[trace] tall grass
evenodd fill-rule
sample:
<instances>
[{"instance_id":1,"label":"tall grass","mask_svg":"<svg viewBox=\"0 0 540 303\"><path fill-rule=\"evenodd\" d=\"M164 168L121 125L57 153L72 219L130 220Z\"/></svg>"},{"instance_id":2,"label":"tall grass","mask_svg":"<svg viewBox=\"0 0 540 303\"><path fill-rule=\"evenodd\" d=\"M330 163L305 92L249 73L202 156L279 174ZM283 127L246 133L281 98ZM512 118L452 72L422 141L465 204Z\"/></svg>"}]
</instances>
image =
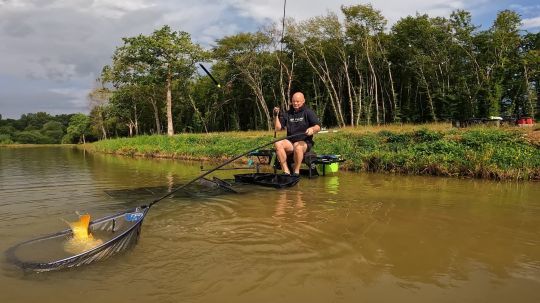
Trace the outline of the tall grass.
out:
<instances>
[{"instance_id":1,"label":"tall grass","mask_svg":"<svg viewBox=\"0 0 540 303\"><path fill-rule=\"evenodd\" d=\"M540 180L540 148L525 139L524 132L513 128L508 129L479 127L467 129L454 129L448 124L431 124L429 125L399 125L379 127L345 128L336 133L321 134L317 135L314 150L319 154L339 154L348 160L340 166L345 169L360 171L381 172L481 178L501 180ZM273 140L272 132L228 132L207 134L182 134L171 137L163 136L145 136L101 141L91 144L90 148L99 152L156 157L166 157L186 159L212 159L219 160L231 157Z\"/></svg>"},{"instance_id":2,"label":"tall grass","mask_svg":"<svg viewBox=\"0 0 540 303\"><path fill-rule=\"evenodd\" d=\"M197 134L182 134L169 137L164 135L160 136L140 136L132 138L124 138L99 141L92 144L88 145L88 149L100 152L134 156L159 157L186 159L219 159L231 157L240 153L272 141L273 137L270 133L256 132L258 133L240 133L231 132L227 133Z\"/></svg>"}]
</instances>

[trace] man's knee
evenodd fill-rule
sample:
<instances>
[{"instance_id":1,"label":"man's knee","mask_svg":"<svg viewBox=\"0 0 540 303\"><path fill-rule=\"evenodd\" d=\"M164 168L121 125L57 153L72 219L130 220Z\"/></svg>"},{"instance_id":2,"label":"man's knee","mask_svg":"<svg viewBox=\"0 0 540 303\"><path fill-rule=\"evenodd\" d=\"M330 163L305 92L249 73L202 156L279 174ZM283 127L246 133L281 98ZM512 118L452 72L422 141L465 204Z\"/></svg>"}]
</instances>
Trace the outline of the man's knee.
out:
<instances>
[{"instance_id":1,"label":"man's knee","mask_svg":"<svg viewBox=\"0 0 540 303\"><path fill-rule=\"evenodd\" d=\"M294 152L297 153L302 153L302 154L306 151L307 147L307 145L305 143L301 142L297 142L294 146Z\"/></svg>"},{"instance_id":2,"label":"man's knee","mask_svg":"<svg viewBox=\"0 0 540 303\"><path fill-rule=\"evenodd\" d=\"M274 145L277 151L283 150L284 151L287 153L292 153L294 150L294 146L290 142L286 140L282 140L275 143Z\"/></svg>"}]
</instances>

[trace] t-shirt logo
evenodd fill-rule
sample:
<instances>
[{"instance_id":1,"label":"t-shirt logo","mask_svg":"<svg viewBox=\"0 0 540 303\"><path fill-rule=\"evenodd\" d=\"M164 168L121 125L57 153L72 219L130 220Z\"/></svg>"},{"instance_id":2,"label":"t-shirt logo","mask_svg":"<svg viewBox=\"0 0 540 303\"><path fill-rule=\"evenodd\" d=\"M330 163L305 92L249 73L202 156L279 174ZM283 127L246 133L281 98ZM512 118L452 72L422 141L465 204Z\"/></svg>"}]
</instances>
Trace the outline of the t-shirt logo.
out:
<instances>
[{"instance_id":1,"label":"t-shirt logo","mask_svg":"<svg viewBox=\"0 0 540 303\"><path fill-rule=\"evenodd\" d=\"M304 121L304 117L293 117L292 119L291 117L289 121L293 123L303 122Z\"/></svg>"}]
</instances>

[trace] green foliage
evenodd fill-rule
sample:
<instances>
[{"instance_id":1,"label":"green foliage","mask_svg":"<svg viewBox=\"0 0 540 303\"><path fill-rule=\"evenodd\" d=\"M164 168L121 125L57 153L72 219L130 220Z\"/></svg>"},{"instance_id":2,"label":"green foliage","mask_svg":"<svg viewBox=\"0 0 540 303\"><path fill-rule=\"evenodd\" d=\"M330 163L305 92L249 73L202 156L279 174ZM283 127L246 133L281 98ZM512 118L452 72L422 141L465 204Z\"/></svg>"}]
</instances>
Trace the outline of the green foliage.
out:
<instances>
[{"instance_id":1,"label":"green foliage","mask_svg":"<svg viewBox=\"0 0 540 303\"><path fill-rule=\"evenodd\" d=\"M307 103L319 116L323 126L351 126L377 124L400 121L419 123L433 121L464 120L494 116L535 116L540 103L538 85L540 77L540 34L520 32L521 16L510 10L500 11L492 25L483 30L472 22L471 12L456 10L447 18L418 14L400 19L388 30L385 15L367 3L341 7L339 14L332 12L298 22L288 18L285 33L276 25L253 32L242 32L218 39L212 49L204 50L191 42L190 34L164 26L150 34L125 38L113 54L112 64L103 68L101 80L112 92L107 104L100 103L92 110L93 132L100 137L159 133L167 125L178 125L177 130L188 132L271 129L271 109L275 106L287 107L292 92L303 91L307 98ZM209 68L219 83L219 88L206 76L196 76L196 61L213 60ZM27 123L17 130L42 128ZM424 140L426 134L420 134L413 140ZM385 138L391 142L407 138Z\"/></svg>"},{"instance_id":2,"label":"green foliage","mask_svg":"<svg viewBox=\"0 0 540 303\"><path fill-rule=\"evenodd\" d=\"M8 135L12 135L16 133L16 129L12 126L10 125L0 126L0 134Z\"/></svg>"},{"instance_id":3,"label":"green foliage","mask_svg":"<svg viewBox=\"0 0 540 303\"><path fill-rule=\"evenodd\" d=\"M413 135L416 142L431 142L441 140L444 136L444 134L440 132L428 130L427 128L424 128L417 131L415 131Z\"/></svg>"},{"instance_id":4,"label":"green foliage","mask_svg":"<svg viewBox=\"0 0 540 303\"><path fill-rule=\"evenodd\" d=\"M110 110L105 115L112 114L125 124L129 125L130 135L138 134L139 126L138 120L141 113L153 111L158 120L160 115L159 104L166 103L167 109L168 133L173 134L173 118L172 111L179 108L173 108L172 101L187 101L180 98L174 98L175 95L185 95L187 84L195 72L195 62L206 59L207 54L200 46L192 42L189 33L181 31L173 31L169 26L165 25L148 36L140 35L133 37L123 38L123 44L114 51L112 66L104 66L102 73L102 82L113 84L112 99L115 106L102 108L102 110ZM157 121L154 130L159 133L161 126ZM103 123L102 117L99 121Z\"/></svg>"},{"instance_id":5,"label":"green foliage","mask_svg":"<svg viewBox=\"0 0 540 303\"><path fill-rule=\"evenodd\" d=\"M496 129L481 128L469 130L436 131L427 129L398 133L390 131L362 134L343 132L331 135L318 135L314 149L318 154L341 154L347 161L340 166L348 169L448 176L475 177L495 179L538 179L540 175L540 150L522 139L521 133ZM90 146L97 151L129 155L160 156L194 159L208 158L217 159L233 156L270 141L272 137L267 134L256 136L239 133L227 133L227 135L219 134L190 134L178 135L171 138L164 136L141 136L134 138L99 141Z\"/></svg>"},{"instance_id":6,"label":"green foliage","mask_svg":"<svg viewBox=\"0 0 540 303\"><path fill-rule=\"evenodd\" d=\"M59 122L55 121L49 121L42 126L41 133L45 136L51 138L51 142L54 143L60 143L62 138L64 135L64 129L63 125Z\"/></svg>"},{"instance_id":7,"label":"green foliage","mask_svg":"<svg viewBox=\"0 0 540 303\"><path fill-rule=\"evenodd\" d=\"M44 124L48 122L49 121L54 120L52 116L44 112L39 112L37 113L33 113L23 114L19 120L19 130L38 130L42 128Z\"/></svg>"},{"instance_id":8,"label":"green foliage","mask_svg":"<svg viewBox=\"0 0 540 303\"><path fill-rule=\"evenodd\" d=\"M12 144L14 143L9 134L1 134L0 132L0 144Z\"/></svg>"},{"instance_id":9,"label":"green foliage","mask_svg":"<svg viewBox=\"0 0 540 303\"><path fill-rule=\"evenodd\" d=\"M76 143L80 142L85 143L86 137L90 132L90 118L83 114L76 114L71 117L69 125L67 129L67 133L62 139L62 143Z\"/></svg>"},{"instance_id":10,"label":"green foliage","mask_svg":"<svg viewBox=\"0 0 540 303\"><path fill-rule=\"evenodd\" d=\"M64 121L73 115L62 115L52 116L43 112L39 112L37 113L33 113L23 114L20 119L12 119L0 120L0 136L2 136L1 144L9 144L13 143L26 144L56 144L60 142L65 133L65 128L68 124Z\"/></svg>"},{"instance_id":11,"label":"green foliage","mask_svg":"<svg viewBox=\"0 0 540 303\"><path fill-rule=\"evenodd\" d=\"M34 130L30 130L28 131L24 131L16 133L13 139L16 143L25 144L50 144L54 143L52 139L49 137L43 135L40 131Z\"/></svg>"}]
</instances>

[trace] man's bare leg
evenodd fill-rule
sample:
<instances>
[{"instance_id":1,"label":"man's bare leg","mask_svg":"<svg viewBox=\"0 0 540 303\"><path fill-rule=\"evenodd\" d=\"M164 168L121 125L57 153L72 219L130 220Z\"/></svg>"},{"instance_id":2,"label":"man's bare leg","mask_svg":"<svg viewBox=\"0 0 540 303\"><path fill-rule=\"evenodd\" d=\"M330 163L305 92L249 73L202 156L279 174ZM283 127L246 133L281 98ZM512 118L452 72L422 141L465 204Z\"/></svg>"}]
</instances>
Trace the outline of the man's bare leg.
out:
<instances>
[{"instance_id":1,"label":"man's bare leg","mask_svg":"<svg viewBox=\"0 0 540 303\"><path fill-rule=\"evenodd\" d=\"M290 174L290 170L287 164L287 154L289 154L293 153L294 148L292 143L288 140L285 139L277 142L274 144L276 151L277 158L281 166L284 173L289 174Z\"/></svg>"},{"instance_id":2,"label":"man's bare leg","mask_svg":"<svg viewBox=\"0 0 540 303\"><path fill-rule=\"evenodd\" d=\"M295 175L300 173L300 169L304 155L307 149L307 144L303 141L299 141L294 143L294 171Z\"/></svg>"}]
</instances>

